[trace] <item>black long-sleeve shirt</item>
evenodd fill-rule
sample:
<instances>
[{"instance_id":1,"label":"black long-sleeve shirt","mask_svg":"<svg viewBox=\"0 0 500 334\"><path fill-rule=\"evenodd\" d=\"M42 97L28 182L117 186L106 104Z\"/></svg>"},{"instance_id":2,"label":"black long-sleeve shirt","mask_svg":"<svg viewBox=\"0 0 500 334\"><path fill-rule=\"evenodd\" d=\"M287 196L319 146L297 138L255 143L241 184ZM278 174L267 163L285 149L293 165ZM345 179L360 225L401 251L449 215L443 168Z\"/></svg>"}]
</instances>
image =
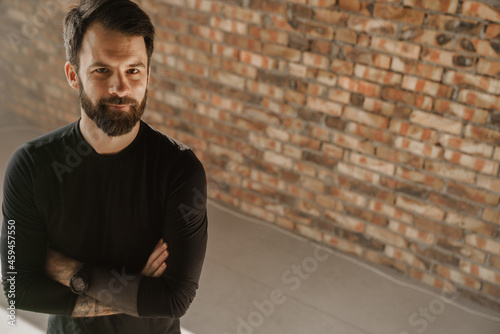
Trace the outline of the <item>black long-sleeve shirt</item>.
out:
<instances>
[{"instance_id":1,"label":"black long-sleeve shirt","mask_svg":"<svg viewBox=\"0 0 500 334\"><path fill-rule=\"evenodd\" d=\"M94 151L82 136L77 121L27 143L15 151L8 164L4 180L3 224L1 238L2 282L7 296L10 286L8 271L15 271L15 308L51 314L48 333L180 333L178 319L186 312L196 293L206 250L207 234L206 195L206 177L203 167L192 151L181 143L155 130L141 120L139 133L130 145L117 154L101 155ZM102 291L101 297L126 291L132 278L138 280L137 303L138 317L122 314L89 318L70 318L78 296L65 287L44 275L44 268L47 246L78 260L107 271L111 277L107 291ZM168 243L169 255L166 272L158 278L140 276L140 272L160 237ZM10 270L8 259L8 225L13 225L15 232L15 257L14 270Z\"/></svg>"}]
</instances>

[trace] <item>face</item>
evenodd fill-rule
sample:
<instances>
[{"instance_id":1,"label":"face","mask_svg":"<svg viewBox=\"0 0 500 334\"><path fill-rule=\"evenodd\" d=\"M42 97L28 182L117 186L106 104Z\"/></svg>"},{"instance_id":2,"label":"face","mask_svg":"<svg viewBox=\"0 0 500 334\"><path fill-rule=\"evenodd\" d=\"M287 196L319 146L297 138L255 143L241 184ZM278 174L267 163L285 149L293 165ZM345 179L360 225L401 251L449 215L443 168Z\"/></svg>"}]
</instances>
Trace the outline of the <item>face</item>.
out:
<instances>
[{"instance_id":1,"label":"face","mask_svg":"<svg viewBox=\"0 0 500 334\"><path fill-rule=\"evenodd\" d=\"M83 38L80 56L80 64L76 79L75 88L79 89L82 110L101 130L109 136L119 136L129 133L140 119L145 109L147 98L147 87L149 76L147 65L147 52L143 36L127 36L120 33L107 30L100 24L93 24L88 29Z\"/></svg>"}]
</instances>

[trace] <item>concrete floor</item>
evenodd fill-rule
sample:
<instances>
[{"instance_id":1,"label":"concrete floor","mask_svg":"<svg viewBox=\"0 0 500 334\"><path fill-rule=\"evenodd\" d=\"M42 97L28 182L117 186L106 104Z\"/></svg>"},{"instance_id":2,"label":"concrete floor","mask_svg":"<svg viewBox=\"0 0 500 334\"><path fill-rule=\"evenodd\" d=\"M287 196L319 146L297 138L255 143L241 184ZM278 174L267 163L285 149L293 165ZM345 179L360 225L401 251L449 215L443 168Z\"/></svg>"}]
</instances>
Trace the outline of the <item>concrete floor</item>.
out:
<instances>
[{"instance_id":1,"label":"concrete floor","mask_svg":"<svg viewBox=\"0 0 500 334\"><path fill-rule=\"evenodd\" d=\"M181 321L184 334L369 334L412 334L416 333L437 334L449 333L460 334L500 334L500 315L455 295L447 295L452 301L422 285L407 279L389 269L374 266L349 256L323 248L307 240L249 217L244 216L211 202L209 206L209 246L198 294L188 313ZM0 176L4 173L5 165L13 149L29 139L42 134L37 126L17 116L0 113ZM0 296L0 333L7 334L15 333L32 334L45 332L47 315L18 311L16 328L7 325L5 296Z\"/></svg>"}]
</instances>

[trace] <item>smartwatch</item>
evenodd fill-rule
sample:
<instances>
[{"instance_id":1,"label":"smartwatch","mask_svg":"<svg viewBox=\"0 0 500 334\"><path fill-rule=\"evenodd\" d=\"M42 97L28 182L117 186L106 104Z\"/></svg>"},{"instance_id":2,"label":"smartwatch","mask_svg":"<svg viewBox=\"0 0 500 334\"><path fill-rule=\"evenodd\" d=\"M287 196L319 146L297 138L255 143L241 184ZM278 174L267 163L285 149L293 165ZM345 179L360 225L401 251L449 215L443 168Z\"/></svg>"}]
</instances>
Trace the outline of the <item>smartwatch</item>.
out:
<instances>
[{"instance_id":1,"label":"smartwatch","mask_svg":"<svg viewBox=\"0 0 500 334\"><path fill-rule=\"evenodd\" d=\"M70 279L70 288L72 292L81 296L85 294L85 292L89 289L90 285L90 278L92 271L92 267L86 264L84 264L82 268Z\"/></svg>"}]
</instances>

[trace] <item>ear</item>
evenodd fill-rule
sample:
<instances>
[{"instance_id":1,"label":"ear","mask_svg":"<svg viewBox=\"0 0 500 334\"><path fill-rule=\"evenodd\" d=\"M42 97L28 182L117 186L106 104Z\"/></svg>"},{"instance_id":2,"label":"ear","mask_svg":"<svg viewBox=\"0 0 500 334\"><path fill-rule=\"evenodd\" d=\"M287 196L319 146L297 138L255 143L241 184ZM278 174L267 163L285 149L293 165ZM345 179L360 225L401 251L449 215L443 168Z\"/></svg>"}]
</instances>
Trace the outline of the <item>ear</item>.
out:
<instances>
[{"instance_id":1,"label":"ear","mask_svg":"<svg viewBox=\"0 0 500 334\"><path fill-rule=\"evenodd\" d=\"M65 65L65 72L67 80L70 86L75 89L79 89L79 85L78 76L76 69L70 62L66 62Z\"/></svg>"}]
</instances>

